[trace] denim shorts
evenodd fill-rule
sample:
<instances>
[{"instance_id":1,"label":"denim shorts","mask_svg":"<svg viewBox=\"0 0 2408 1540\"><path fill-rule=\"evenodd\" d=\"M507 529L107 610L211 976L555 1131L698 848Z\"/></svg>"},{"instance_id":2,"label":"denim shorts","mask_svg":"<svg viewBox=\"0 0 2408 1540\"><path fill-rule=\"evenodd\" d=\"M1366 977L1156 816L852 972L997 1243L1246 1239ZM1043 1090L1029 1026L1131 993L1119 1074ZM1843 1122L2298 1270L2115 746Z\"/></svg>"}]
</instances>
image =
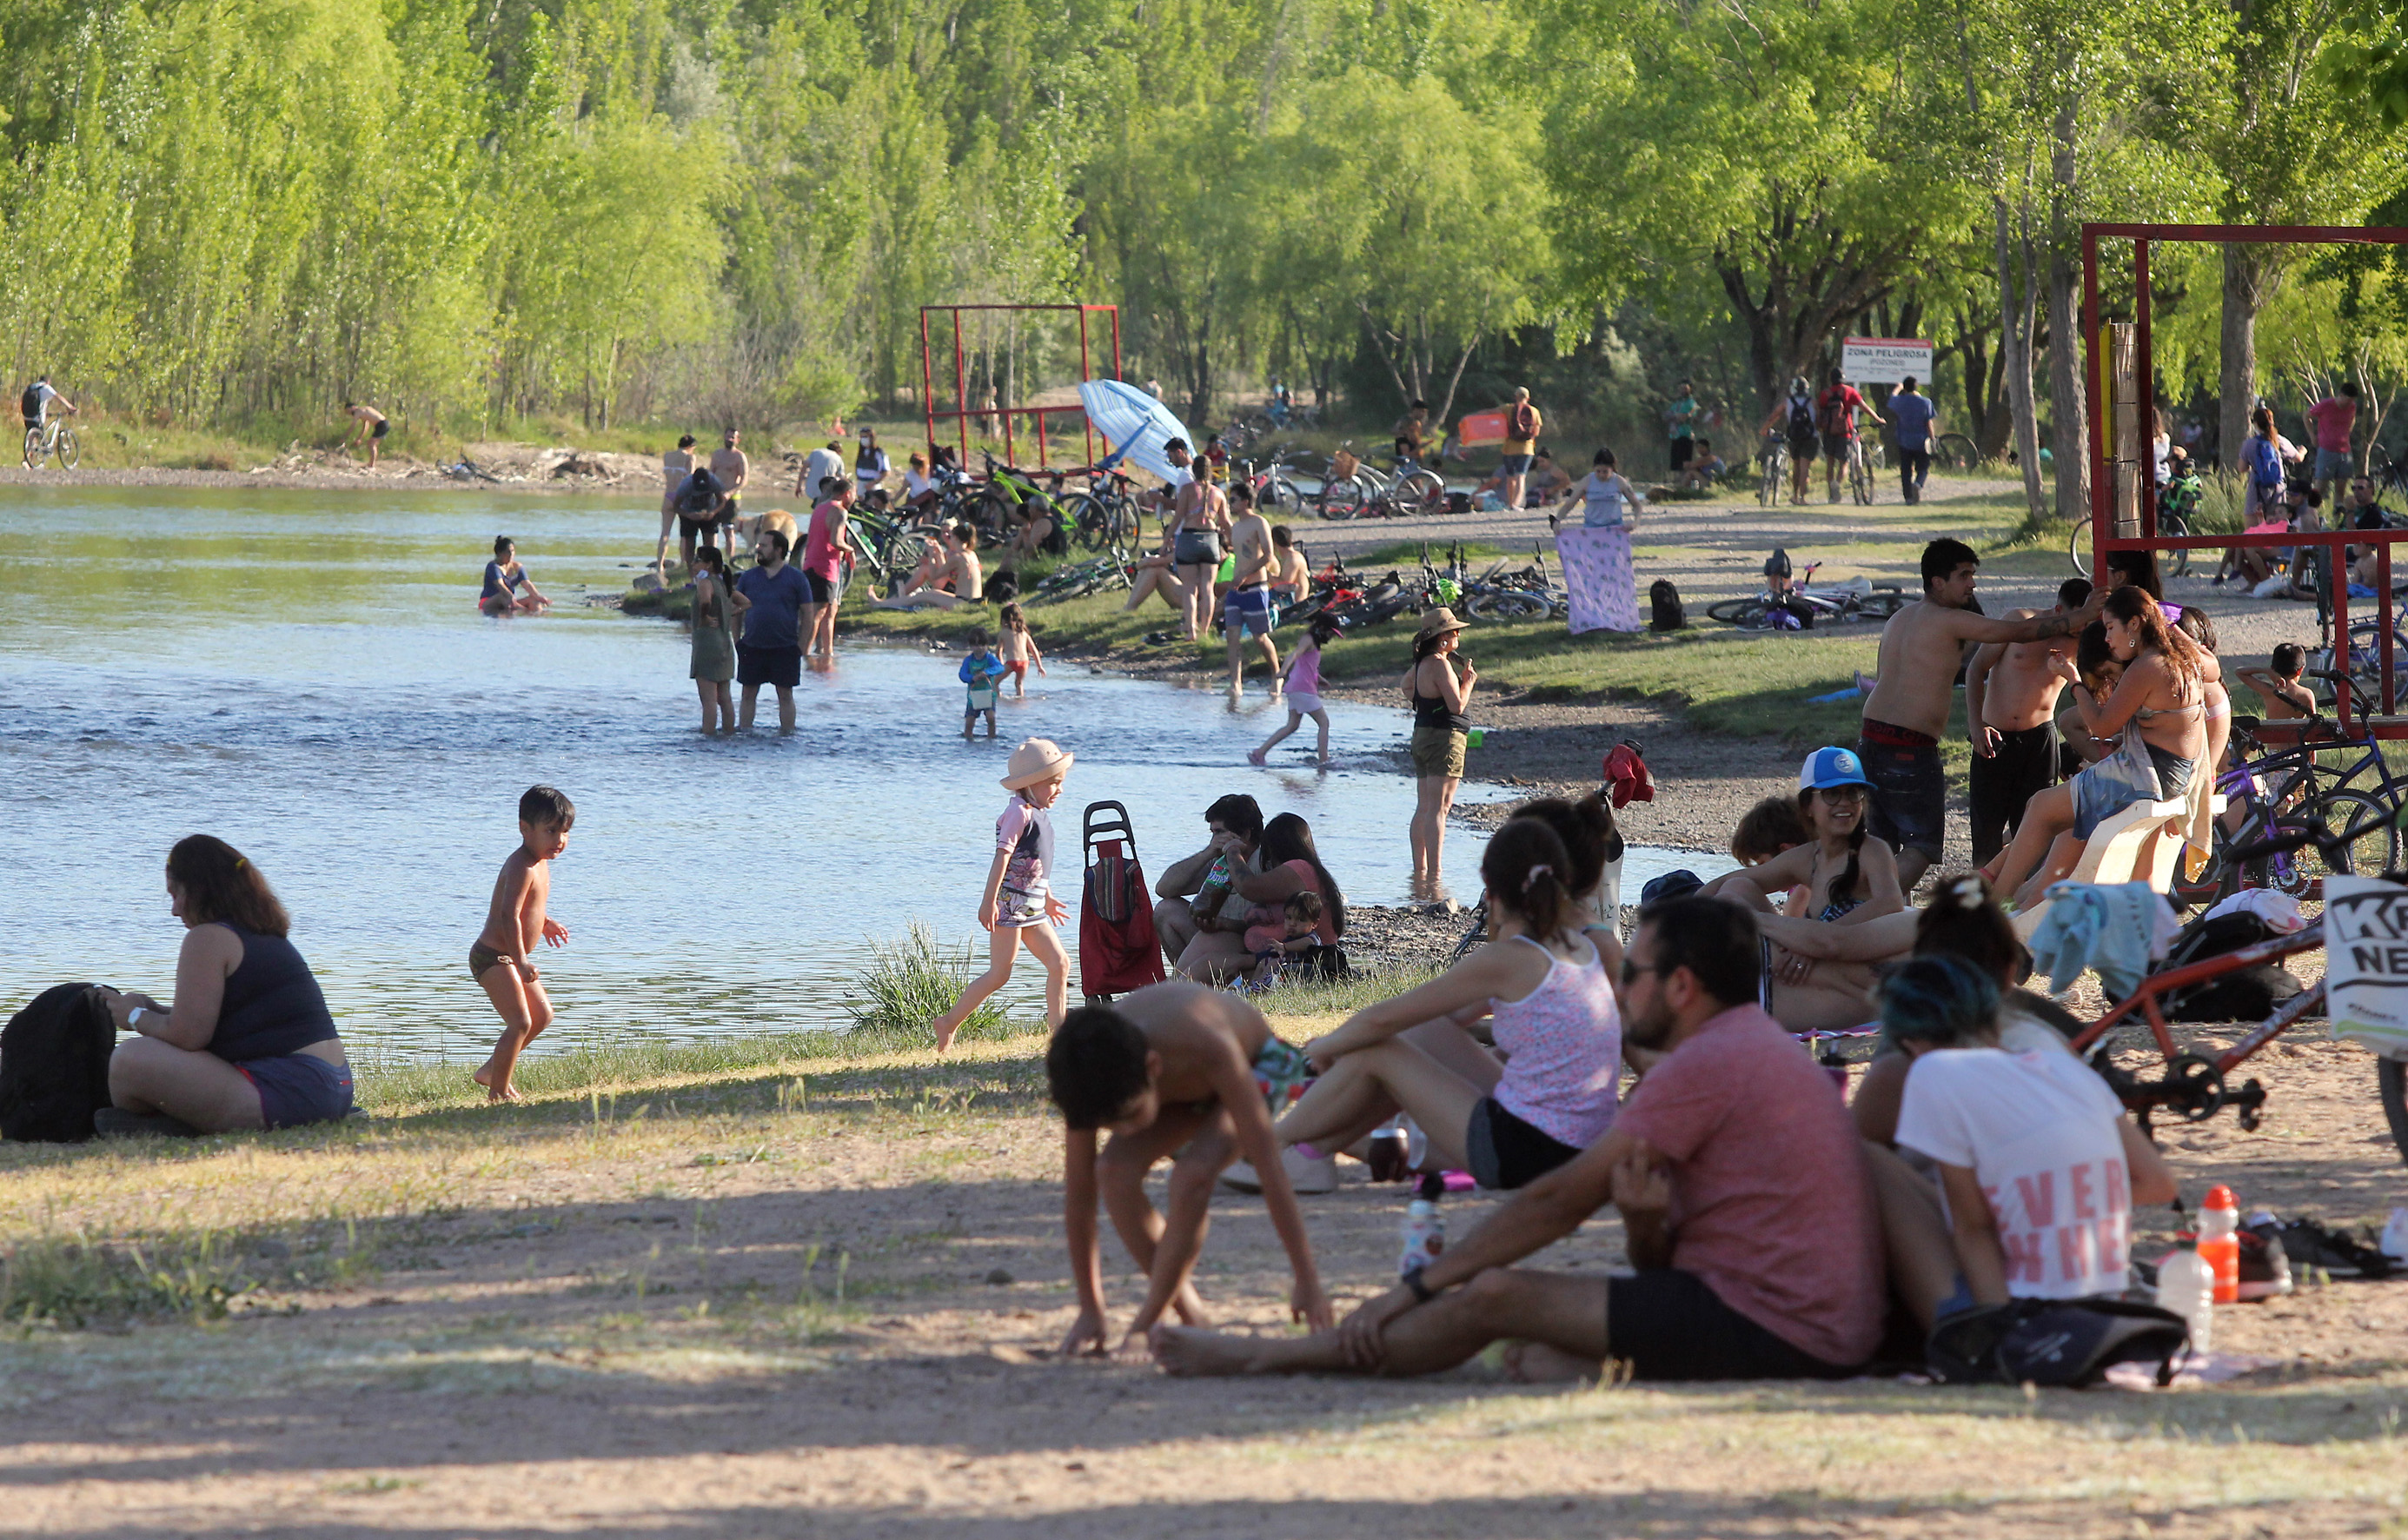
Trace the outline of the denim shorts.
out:
<instances>
[{"instance_id":1,"label":"denim shorts","mask_svg":"<svg viewBox=\"0 0 2408 1540\"><path fill-rule=\"evenodd\" d=\"M1859 741L1856 750L1872 786L1867 827L1871 835L1897 848L1916 848L1936 864L1943 855L1946 784L1938 747L1901 747Z\"/></svg>"},{"instance_id":2,"label":"denim shorts","mask_svg":"<svg viewBox=\"0 0 2408 1540\"><path fill-rule=\"evenodd\" d=\"M341 1119L353 1108L353 1083L350 1069L334 1065L309 1054L296 1054L243 1061L233 1066L249 1079L259 1093L265 1128L272 1130Z\"/></svg>"},{"instance_id":3,"label":"denim shorts","mask_svg":"<svg viewBox=\"0 0 2408 1540\"><path fill-rule=\"evenodd\" d=\"M1506 477L1526 475L1531 468L1534 458L1533 454L1505 454L1500 457L1499 472Z\"/></svg>"}]
</instances>

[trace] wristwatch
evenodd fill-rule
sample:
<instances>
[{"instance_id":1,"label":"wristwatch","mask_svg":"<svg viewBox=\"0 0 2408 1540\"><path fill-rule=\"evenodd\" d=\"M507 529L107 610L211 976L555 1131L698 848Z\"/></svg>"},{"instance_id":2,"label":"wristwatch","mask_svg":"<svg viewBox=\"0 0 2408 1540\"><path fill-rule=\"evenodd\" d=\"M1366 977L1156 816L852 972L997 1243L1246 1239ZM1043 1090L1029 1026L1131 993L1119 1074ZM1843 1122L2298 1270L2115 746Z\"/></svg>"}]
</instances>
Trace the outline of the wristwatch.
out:
<instances>
[{"instance_id":1,"label":"wristwatch","mask_svg":"<svg viewBox=\"0 0 2408 1540\"><path fill-rule=\"evenodd\" d=\"M139 1005L130 1008L127 1016L127 1026L128 1029L139 1032L139 1021L146 1013L147 1008Z\"/></svg>"},{"instance_id":2,"label":"wristwatch","mask_svg":"<svg viewBox=\"0 0 2408 1540\"><path fill-rule=\"evenodd\" d=\"M1403 1274L1400 1280L1414 1296L1418 1303L1426 1304L1432 1302L1437 1296L1438 1291L1430 1288L1425 1281L1426 1265L1416 1265Z\"/></svg>"}]
</instances>

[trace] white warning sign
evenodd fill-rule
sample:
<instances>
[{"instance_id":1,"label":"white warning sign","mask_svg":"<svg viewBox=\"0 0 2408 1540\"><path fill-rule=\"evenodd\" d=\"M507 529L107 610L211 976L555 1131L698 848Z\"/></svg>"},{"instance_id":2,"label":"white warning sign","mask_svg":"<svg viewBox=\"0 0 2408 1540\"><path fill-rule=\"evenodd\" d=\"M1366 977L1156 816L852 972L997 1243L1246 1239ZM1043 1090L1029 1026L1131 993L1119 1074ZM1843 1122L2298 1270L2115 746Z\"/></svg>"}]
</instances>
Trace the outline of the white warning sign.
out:
<instances>
[{"instance_id":1,"label":"white warning sign","mask_svg":"<svg viewBox=\"0 0 2408 1540\"><path fill-rule=\"evenodd\" d=\"M2332 1035L2357 1041L2375 1053L2408 1058L2408 887L2368 878L2328 876L2324 881L2328 1010Z\"/></svg>"},{"instance_id":2,"label":"white warning sign","mask_svg":"<svg viewBox=\"0 0 2408 1540\"><path fill-rule=\"evenodd\" d=\"M1851 383L1898 383L1910 377L1927 386L1932 376L1933 343L1926 339L1847 337L1843 341L1842 367L1844 378Z\"/></svg>"}]
</instances>

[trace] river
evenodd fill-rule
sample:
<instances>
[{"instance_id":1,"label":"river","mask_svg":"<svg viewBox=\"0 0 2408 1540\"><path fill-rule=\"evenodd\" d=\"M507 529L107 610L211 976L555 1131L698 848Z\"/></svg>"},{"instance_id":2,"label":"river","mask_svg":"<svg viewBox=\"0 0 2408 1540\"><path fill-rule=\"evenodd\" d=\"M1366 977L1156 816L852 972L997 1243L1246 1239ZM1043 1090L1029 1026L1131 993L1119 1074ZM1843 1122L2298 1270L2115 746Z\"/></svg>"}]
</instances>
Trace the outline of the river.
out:
<instances>
[{"instance_id":1,"label":"river","mask_svg":"<svg viewBox=\"0 0 2408 1540\"><path fill-rule=\"evenodd\" d=\"M1150 873L1201 843L1203 806L1232 790L1312 819L1324 858L1352 901L1403 900L1412 784L1379 761L1406 730L1401 712L1333 703L1336 769L1310 768L1311 725L1263 771L1242 757L1280 719L1268 700L1115 677L1065 663L1000 712L998 741L961 742L957 655L850 643L832 675L806 675L797 734L702 739L682 627L584 603L624 590L653 528L652 510L625 499L506 494L8 488L0 499L0 747L17 852L0 904L7 1009L55 981L88 978L167 994L181 928L167 912L160 867L176 838L205 830L240 846L276 885L349 1040L365 1059L481 1059L498 1025L465 966L526 784L549 780L576 799L580 821L554 874L552 907L573 940L541 962L561 1016L537 1051L567 1050L620 1033L670 1039L842 1025L868 949L924 921L948 944L984 944L973 918L1009 747L1026 735L1054 737L1079 756L1055 818L1064 896L1076 911L1081 808L1101 799L1127 804ZM494 621L476 612L477 579L496 533L510 533L552 613ZM1472 885L1481 836L1457 828L1447 843L1458 891ZM1006 1003L1033 1013L1041 974L1025 959ZM1634 852L1625 896L1671 855ZM1512 795L1471 782L1466 801Z\"/></svg>"}]
</instances>

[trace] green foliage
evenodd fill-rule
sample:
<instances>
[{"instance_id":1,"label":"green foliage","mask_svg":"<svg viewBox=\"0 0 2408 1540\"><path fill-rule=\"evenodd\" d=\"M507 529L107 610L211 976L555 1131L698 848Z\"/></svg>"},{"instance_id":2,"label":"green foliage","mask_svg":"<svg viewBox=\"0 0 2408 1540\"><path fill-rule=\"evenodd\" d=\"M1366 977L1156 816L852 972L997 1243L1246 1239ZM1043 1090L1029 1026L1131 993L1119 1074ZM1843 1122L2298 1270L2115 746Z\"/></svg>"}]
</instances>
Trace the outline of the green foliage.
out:
<instances>
[{"instance_id":1,"label":"green foliage","mask_svg":"<svg viewBox=\"0 0 2408 1540\"><path fill-rule=\"evenodd\" d=\"M926 926L914 922L899 941L871 943L872 963L855 981L862 1000L853 1008L853 1040L914 1047L928 1041L928 1023L954 1004L968 983L981 971L967 945L949 947L940 944ZM963 1035L975 1036L1001 1031L1006 1020L1003 1009L990 999L963 1024Z\"/></svg>"}]
</instances>

